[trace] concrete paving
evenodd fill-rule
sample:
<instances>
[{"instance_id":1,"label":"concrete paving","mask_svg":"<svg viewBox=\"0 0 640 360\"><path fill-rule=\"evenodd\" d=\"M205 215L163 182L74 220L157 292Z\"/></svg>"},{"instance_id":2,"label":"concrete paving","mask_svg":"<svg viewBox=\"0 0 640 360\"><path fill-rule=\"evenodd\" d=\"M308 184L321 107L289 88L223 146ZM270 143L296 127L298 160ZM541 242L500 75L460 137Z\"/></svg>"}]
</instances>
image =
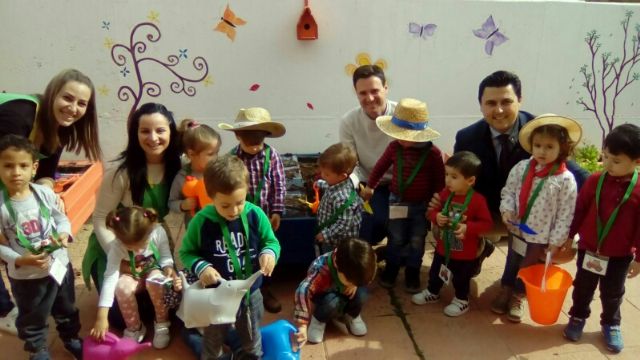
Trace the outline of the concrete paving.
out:
<instances>
[{"instance_id":1,"label":"concrete paving","mask_svg":"<svg viewBox=\"0 0 640 360\"><path fill-rule=\"evenodd\" d=\"M567 295L558 322L550 326L542 326L535 323L526 315L521 324L514 324L490 311L490 302L499 289L499 280L505 260L506 244L500 243L493 254L484 264L482 273L472 281L469 313L457 318L446 317L442 311L454 295L451 287L444 287L439 303L418 306L411 303L410 296L402 290L403 276L399 275L397 288L387 291L375 283L371 285L369 300L362 314L370 332L364 337L352 337L341 324L328 324L324 343L304 346L301 359L364 359L368 360L387 359L598 359L640 359L640 278L627 281L627 290L621 310L623 319L622 325L625 348L621 354L612 354L605 348L599 326L600 303L597 296L592 305L592 317L588 320L583 338L577 343L569 342L562 337L562 330L568 321L567 313L571 305L571 288ZM304 272L299 269L288 271L275 282L274 291L283 303L283 311L278 315L266 314L264 320L265 324L280 318L292 320L293 304L293 293ZM86 336L95 319L97 294L85 288L80 277L76 277L77 300L83 326L80 335ZM132 359L186 359L195 358L179 337L177 329L173 329L174 336L169 348L162 350L149 349ZM22 349L22 342L16 337L0 332L1 359L26 359L27 355ZM86 224L71 246L70 251L74 267L79 268L91 226ZM49 339L53 359L72 359L63 348L51 319ZM425 253L422 271L422 285L426 286L427 273L433 253L433 246L429 245ZM173 234L180 232L179 221L173 220ZM562 265L573 275L575 271L575 264Z\"/></svg>"}]
</instances>

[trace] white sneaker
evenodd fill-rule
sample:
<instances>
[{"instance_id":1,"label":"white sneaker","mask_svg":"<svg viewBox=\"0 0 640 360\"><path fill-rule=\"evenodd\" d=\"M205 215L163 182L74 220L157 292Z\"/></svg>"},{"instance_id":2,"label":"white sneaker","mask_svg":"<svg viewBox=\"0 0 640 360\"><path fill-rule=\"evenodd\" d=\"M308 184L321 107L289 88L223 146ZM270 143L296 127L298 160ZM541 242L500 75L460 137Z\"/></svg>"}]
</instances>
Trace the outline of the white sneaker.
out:
<instances>
[{"instance_id":1,"label":"white sneaker","mask_svg":"<svg viewBox=\"0 0 640 360\"><path fill-rule=\"evenodd\" d=\"M12 310L4 317L0 318L0 330L11 334L17 336L18 332L15 323L16 319L18 315L18 309L15 305Z\"/></svg>"},{"instance_id":2,"label":"white sneaker","mask_svg":"<svg viewBox=\"0 0 640 360\"><path fill-rule=\"evenodd\" d=\"M323 341L323 337L326 325L327 324L318 320L313 316L312 316L307 332L307 341L311 343L320 343Z\"/></svg>"},{"instance_id":3,"label":"white sneaker","mask_svg":"<svg viewBox=\"0 0 640 360\"><path fill-rule=\"evenodd\" d=\"M345 323L350 333L355 336L363 336L367 334L367 327L360 315L354 318L348 315L345 315Z\"/></svg>"},{"instance_id":4,"label":"white sneaker","mask_svg":"<svg viewBox=\"0 0 640 360\"><path fill-rule=\"evenodd\" d=\"M170 327L171 323L168 321L166 322L154 323L154 335L152 343L153 347L157 349L163 349L168 347L170 340Z\"/></svg>"},{"instance_id":5,"label":"white sneaker","mask_svg":"<svg viewBox=\"0 0 640 360\"><path fill-rule=\"evenodd\" d=\"M136 330L125 329L123 333L123 337L129 338L139 343L141 343L144 338L146 333L146 329L143 323L141 323L140 328Z\"/></svg>"},{"instance_id":6,"label":"white sneaker","mask_svg":"<svg viewBox=\"0 0 640 360\"><path fill-rule=\"evenodd\" d=\"M469 311L469 301L461 300L455 297L454 298L451 303L444 308L445 315L452 317L456 317L464 314Z\"/></svg>"},{"instance_id":7,"label":"white sneaker","mask_svg":"<svg viewBox=\"0 0 640 360\"><path fill-rule=\"evenodd\" d=\"M439 295L430 293L428 289L425 288L424 290L418 293L413 295L411 299L412 302L417 305L423 305L429 303L434 303L439 301L440 297Z\"/></svg>"}]
</instances>

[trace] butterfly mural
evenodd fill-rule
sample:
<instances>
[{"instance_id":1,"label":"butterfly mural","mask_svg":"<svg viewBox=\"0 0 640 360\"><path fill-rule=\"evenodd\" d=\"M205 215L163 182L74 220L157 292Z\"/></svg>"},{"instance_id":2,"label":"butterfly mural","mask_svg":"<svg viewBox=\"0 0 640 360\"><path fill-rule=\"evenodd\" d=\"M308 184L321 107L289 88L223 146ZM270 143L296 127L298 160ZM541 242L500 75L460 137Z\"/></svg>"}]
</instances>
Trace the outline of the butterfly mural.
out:
<instances>
[{"instance_id":1,"label":"butterfly mural","mask_svg":"<svg viewBox=\"0 0 640 360\"><path fill-rule=\"evenodd\" d=\"M236 27L247 24L245 20L236 16L234 12L230 8L228 4L220 21L214 29L227 35L227 36L231 41L235 41L236 31Z\"/></svg>"},{"instance_id":2,"label":"butterfly mural","mask_svg":"<svg viewBox=\"0 0 640 360\"><path fill-rule=\"evenodd\" d=\"M109 30L110 30L110 22L108 21L102 21L102 29Z\"/></svg>"},{"instance_id":3,"label":"butterfly mural","mask_svg":"<svg viewBox=\"0 0 640 360\"><path fill-rule=\"evenodd\" d=\"M426 39L429 37L433 36L437 28L437 25L430 23L425 25L421 25L417 23L411 22L409 24L409 33L413 34L416 37L423 37L421 38Z\"/></svg>"},{"instance_id":4,"label":"butterfly mural","mask_svg":"<svg viewBox=\"0 0 640 360\"><path fill-rule=\"evenodd\" d=\"M188 57L187 53L188 49L179 49L179 53L178 58L182 58L187 59Z\"/></svg>"},{"instance_id":5,"label":"butterfly mural","mask_svg":"<svg viewBox=\"0 0 640 360\"><path fill-rule=\"evenodd\" d=\"M508 39L505 35L500 32L493 19L491 14L484 23L480 29L472 30L474 35L479 38L486 40L484 50L487 55L492 55L494 48L506 42Z\"/></svg>"}]
</instances>

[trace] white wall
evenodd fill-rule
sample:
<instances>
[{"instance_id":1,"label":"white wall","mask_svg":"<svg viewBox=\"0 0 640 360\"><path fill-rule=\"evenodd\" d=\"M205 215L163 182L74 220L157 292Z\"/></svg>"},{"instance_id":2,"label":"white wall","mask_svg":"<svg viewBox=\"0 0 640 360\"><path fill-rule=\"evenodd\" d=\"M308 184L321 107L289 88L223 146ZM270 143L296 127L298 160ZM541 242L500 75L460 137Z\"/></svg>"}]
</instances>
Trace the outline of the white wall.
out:
<instances>
[{"instance_id":1,"label":"white wall","mask_svg":"<svg viewBox=\"0 0 640 360\"><path fill-rule=\"evenodd\" d=\"M350 80L344 69L361 52L369 53L374 61L379 58L386 60L391 99L414 97L427 101L432 117L432 125L444 135L436 143L446 151L452 149L454 132L481 117L477 101L477 85L484 76L498 69L509 69L519 74L523 82L523 109L536 113L553 112L574 117L583 122L587 138L593 143L600 143L599 129L593 116L574 103L583 92L579 67L591 60L583 38L590 29L599 30L603 49L621 55L622 31L620 25L626 10L633 10L632 25L640 22L640 5L534 1L341 0L310 0L311 6L319 25L320 37L317 41L297 41L294 29L302 9L303 0L229 0L232 10L248 24L238 27L235 43L213 30L227 4L226 0L187 0L178 2L165 0L112 1L60 0L0 0L0 91L19 92L41 92L50 78L62 68L75 67L88 74L98 87L108 92L98 94L101 141L108 159L122 150L125 139L125 120L132 103L119 100L116 92L121 85L135 86L133 72L123 77L104 44L106 38L128 45L131 28L146 20L151 11L158 12L161 39L150 44L146 54L161 59L187 48L188 59L176 66L178 72L195 77L199 75L189 63L198 54L207 60L213 84L195 83L197 94L193 97L171 93L169 72L149 62L140 66L144 80L158 81L163 91L159 98L144 97L141 102L154 101L162 102L173 111L178 119L189 116L214 126L221 121L232 121L240 107L263 106L270 110L274 119L283 121L289 131L284 138L270 141L282 152L316 152L337 141L338 118L357 103ZM630 85L619 97L617 122L640 122L640 85L639 81ZM472 34L490 15L509 40L495 49L491 57L484 53L482 40ZM408 22L435 23L438 27L434 35L425 40L408 34ZM226 135L224 149L229 148L235 140ZM253 93L248 88L256 82L262 86ZM109 30L102 28L103 20L110 23ZM316 110L307 109L306 102L311 102ZM143 40L145 33L140 31L136 37Z\"/></svg>"}]
</instances>

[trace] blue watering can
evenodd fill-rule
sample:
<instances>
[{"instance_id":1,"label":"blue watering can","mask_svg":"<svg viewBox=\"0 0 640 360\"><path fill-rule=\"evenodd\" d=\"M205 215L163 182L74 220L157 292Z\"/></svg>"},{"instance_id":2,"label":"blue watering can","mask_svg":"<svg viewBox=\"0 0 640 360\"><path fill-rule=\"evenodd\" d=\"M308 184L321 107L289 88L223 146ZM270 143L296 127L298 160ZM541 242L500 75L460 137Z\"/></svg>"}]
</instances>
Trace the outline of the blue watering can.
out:
<instances>
[{"instance_id":1,"label":"blue watering can","mask_svg":"<svg viewBox=\"0 0 640 360\"><path fill-rule=\"evenodd\" d=\"M290 322L281 319L261 328L263 360L300 360L300 350L294 352L292 348L291 339L291 334L297 332L297 330Z\"/></svg>"}]
</instances>

